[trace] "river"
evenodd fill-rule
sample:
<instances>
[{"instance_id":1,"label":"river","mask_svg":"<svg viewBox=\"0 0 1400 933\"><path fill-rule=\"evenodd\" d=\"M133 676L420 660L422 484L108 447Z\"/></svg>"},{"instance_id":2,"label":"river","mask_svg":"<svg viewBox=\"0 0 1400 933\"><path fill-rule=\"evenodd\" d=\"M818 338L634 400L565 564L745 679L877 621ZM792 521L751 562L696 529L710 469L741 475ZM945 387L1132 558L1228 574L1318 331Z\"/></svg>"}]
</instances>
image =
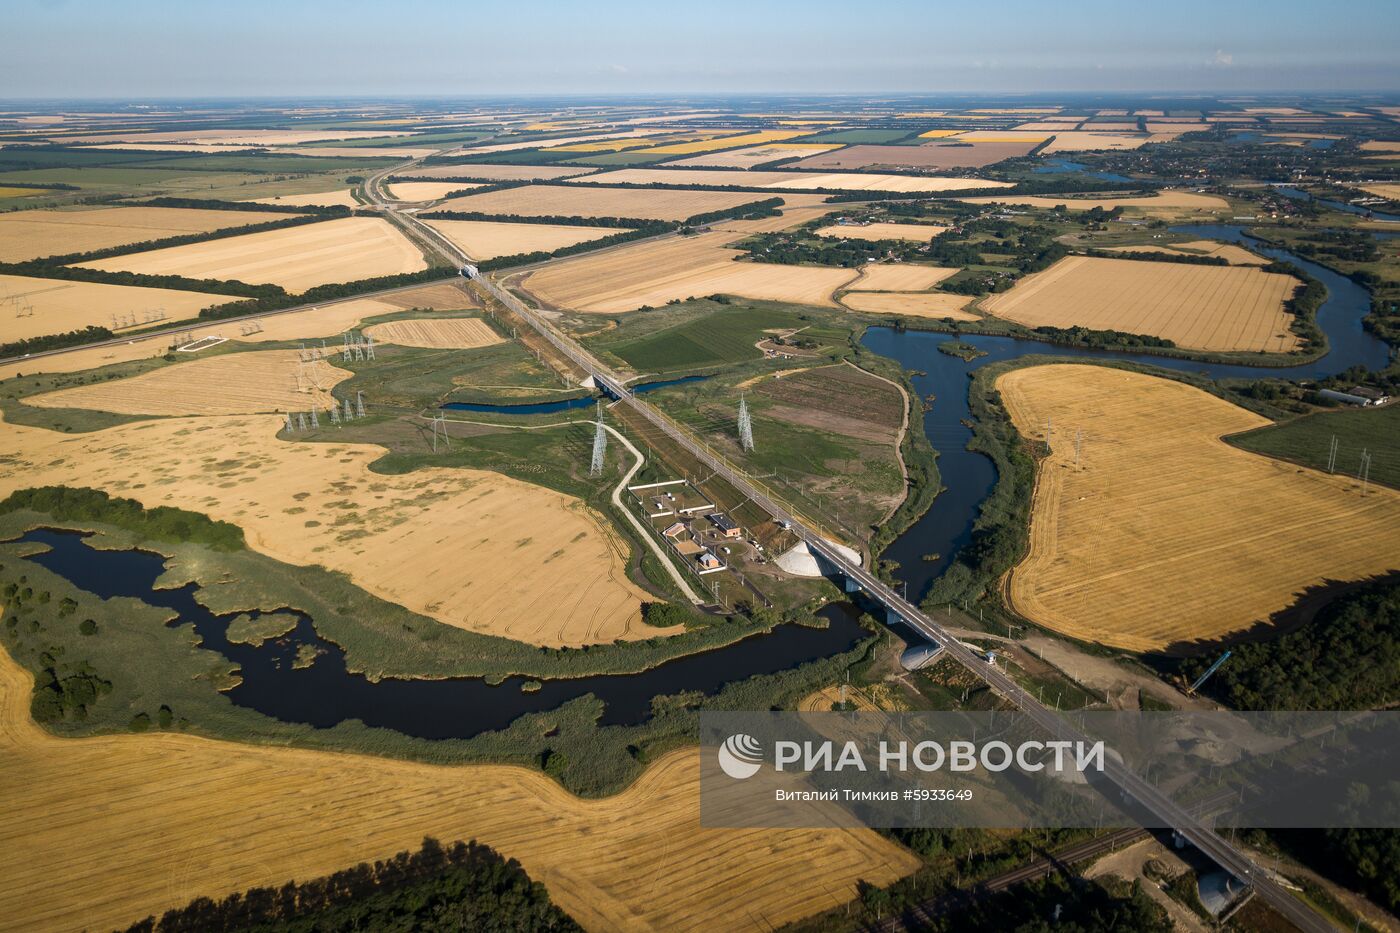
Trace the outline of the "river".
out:
<instances>
[{"instance_id":1,"label":"river","mask_svg":"<svg viewBox=\"0 0 1400 933\"><path fill-rule=\"evenodd\" d=\"M939 456L938 465L945 490L936 498L930 511L890 545L883 556L902 565L896 573L911 597L922 597L961 547L968 543L981 504L996 483L996 471L990 458L965 449L973 431L963 423L972 417L968 401L970 375L982 366L1035 354L1065 358L1112 359L1201 374L1214 379L1277 376L1292 379L1314 379L1337 373L1359 363L1378 370L1388 363L1390 347L1363 328L1362 320L1370 308L1370 293L1350 279L1289 252L1266 247L1248 238L1240 227L1229 225L1173 226L1172 232L1245 244L1261 256L1292 262L1327 285L1329 295L1317 314L1318 323L1329 339L1329 353L1313 362L1287 367L1259 367L1201 362L1149 354L1074 348L1008 337L963 335L958 338L988 354L969 362L938 352L937 345L951 339L948 334L877 327L868 330L862 344L872 351L896 360L907 370L928 373L910 377L919 396L937 399L923 418L923 430ZM934 562L922 559L929 554L941 555Z\"/></svg>"}]
</instances>

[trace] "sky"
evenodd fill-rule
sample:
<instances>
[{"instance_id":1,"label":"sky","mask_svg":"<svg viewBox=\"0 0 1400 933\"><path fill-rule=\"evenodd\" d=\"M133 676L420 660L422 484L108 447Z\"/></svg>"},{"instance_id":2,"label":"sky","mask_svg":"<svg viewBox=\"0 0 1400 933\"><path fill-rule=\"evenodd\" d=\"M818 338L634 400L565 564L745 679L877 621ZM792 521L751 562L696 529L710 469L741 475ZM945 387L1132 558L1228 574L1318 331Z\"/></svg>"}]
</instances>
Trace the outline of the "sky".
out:
<instances>
[{"instance_id":1,"label":"sky","mask_svg":"<svg viewBox=\"0 0 1400 933\"><path fill-rule=\"evenodd\" d=\"M1149 4L1136 0L1003 0L949 3L912 0L679 0L562 2L546 0L397 0L5 0L5 53L0 58L0 98L96 98L318 96L420 96L918 93L1400 91L1400 2L1396 0L1180 0Z\"/></svg>"}]
</instances>

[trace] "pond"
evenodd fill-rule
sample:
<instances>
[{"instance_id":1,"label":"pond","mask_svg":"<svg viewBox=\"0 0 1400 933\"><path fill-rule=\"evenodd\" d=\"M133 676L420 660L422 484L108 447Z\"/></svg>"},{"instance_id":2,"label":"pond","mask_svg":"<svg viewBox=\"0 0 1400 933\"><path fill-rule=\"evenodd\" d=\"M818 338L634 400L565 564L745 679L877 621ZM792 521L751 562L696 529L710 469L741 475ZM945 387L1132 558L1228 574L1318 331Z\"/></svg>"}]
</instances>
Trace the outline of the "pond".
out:
<instances>
[{"instance_id":1,"label":"pond","mask_svg":"<svg viewBox=\"0 0 1400 933\"><path fill-rule=\"evenodd\" d=\"M721 648L678 658L640 673L539 681L540 689L529 693L521 687L532 678L510 677L495 686L480 678L425 680L386 678L376 681L348 671L342 648L319 637L309 617L289 608L277 612L297 616L295 629L258 647L227 640L227 625L240 613L214 614L196 600L197 584L172 589L153 588L165 568L165 557L143 550L101 550L87 546L87 533L41 528L26 533L20 540L45 544L50 550L27 558L101 598L132 597L179 614L174 624L193 624L204 646L239 665L242 682L227 692L232 702L284 721L325 728L353 719L423 739L470 738L484 732L501 729L523 714L546 711L591 693L605 703L600 725L636 725L650 718L652 697L689 691L712 695L731 682L782 671L848 650L869 633L858 624L856 611L848 604L831 605L819 613L829 624L822 629L788 623ZM300 645L313 645L320 654L308 668L294 667Z\"/></svg>"},{"instance_id":2,"label":"pond","mask_svg":"<svg viewBox=\"0 0 1400 933\"><path fill-rule=\"evenodd\" d=\"M599 396L587 395L565 400L539 403L507 404L467 403L461 402L445 403L440 408L447 410L519 415L547 414L592 407L599 401ZM709 376L693 375L673 379L650 382L632 387L633 393L640 394L665 388L672 386L706 380Z\"/></svg>"}]
</instances>

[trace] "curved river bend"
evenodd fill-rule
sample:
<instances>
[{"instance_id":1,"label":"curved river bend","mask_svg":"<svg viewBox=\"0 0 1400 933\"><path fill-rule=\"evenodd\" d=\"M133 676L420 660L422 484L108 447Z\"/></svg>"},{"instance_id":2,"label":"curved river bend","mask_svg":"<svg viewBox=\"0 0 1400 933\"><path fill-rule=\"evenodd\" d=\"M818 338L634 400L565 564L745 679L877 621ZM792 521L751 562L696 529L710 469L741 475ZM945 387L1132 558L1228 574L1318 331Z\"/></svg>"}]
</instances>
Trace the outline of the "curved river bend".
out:
<instances>
[{"instance_id":1,"label":"curved river bend","mask_svg":"<svg viewBox=\"0 0 1400 933\"><path fill-rule=\"evenodd\" d=\"M1328 335L1329 353L1310 363L1282 368L1209 363L1150 354L1076 348L1008 337L961 335L957 338L987 353L969 363L937 351L937 345L951 339L949 334L878 327L868 330L862 344L874 352L897 360L907 370L928 373L910 376L920 397L935 396L935 401L924 417L924 431L939 456L938 464L944 488L928 513L888 547L883 556L901 564L895 575L907 585L910 596L922 596L960 548L969 542L979 507L996 483L996 470L988 457L965 449L973 434L964 422L972 419L968 401L969 375L982 366L1030 355L1130 361L1151 366L1202 374L1213 379L1277 377L1292 379L1313 379L1333 375L1359 363L1378 370L1389 363L1389 346L1363 328L1362 321L1370 308L1370 292L1348 278L1287 251L1269 248L1249 239L1237 225L1194 225L1172 227L1173 232L1244 244L1258 254L1297 265L1326 285L1329 295L1317 314L1318 326ZM937 561L924 562L924 555L940 554Z\"/></svg>"},{"instance_id":2,"label":"curved river bend","mask_svg":"<svg viewBox=\"0 0 1400 933\"><path fill-rule=\"evenodd\" d=\"M194 584L168 591L152 588L165 567L163 557L148 552L93 550L79 533L36 528L23 539L45 543L51 550L30 558L100 597L131 596L178 613L180 623L193 623L205 646L239 664L243 682L228 693L235 703L285 721L327 728L352 718L424 739L467 738L506 726L520 715L549 710L590 693L605 703L600 725L636 724L649 718L652 697L691 690L713 695L726 684L787 669L849 649L865 635L849 606L831 606L821 614L831 623L824 630L786 624L725 647L667 662L643 673L543 681L537 691L522 690L527 678L512 677L494 686L478 678L373 681L348 671L341 648L318 637L310 619L300 614L291 633L257 647L227 641L226 629L235 614L216 616L196 601ZM1218 378L1276 376L1316 379L1361 363L1378 370L1388 361L1388 347L1360 326L1371 299L1366 291L1348 279L1287 252L1249 244L1258 253L1296 263L1325 284L1330 292L1317 317L1331 344L1327 356L1297 367L1262 368L1204 363L1146 354L1067 348L1036 341L986 336L961 336L988 355L968 363L937 351L948 334L871 327L862 341L866 347L925 374L910 377L920 396L937 398L923 419L923 429L938 454L944 489L929 511L888 548L885 555L899 562L910 596L921 596L968 539L980 505L997 480L991 460L965 448L970 439L969 374L981 366L1027 355L1126 360ZM1239 242L1247 240L1238 226L1174 227L1193 236ZM313 645L320 654L311 666L298 669L292 664L301 645ZM581 408L593 398L546 404ZM702 377L651 383L651 389ZM517 413L543 410L534 406L510 406ZM935 562L921 560L930 552L943 555ZM502 410L492 406L473 406L470 410Z\"/></svg>"}]
</instances>

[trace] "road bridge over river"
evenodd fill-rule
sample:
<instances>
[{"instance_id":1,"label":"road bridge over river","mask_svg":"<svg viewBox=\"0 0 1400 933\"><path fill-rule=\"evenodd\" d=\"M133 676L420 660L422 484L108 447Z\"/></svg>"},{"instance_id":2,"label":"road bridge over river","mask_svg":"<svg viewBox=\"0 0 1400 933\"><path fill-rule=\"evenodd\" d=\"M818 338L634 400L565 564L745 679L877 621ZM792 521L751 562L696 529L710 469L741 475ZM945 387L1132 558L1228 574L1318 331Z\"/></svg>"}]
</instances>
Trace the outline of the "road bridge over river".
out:
<instances>
[{"instance_id":1,"label":"road bridge over river","mask_svg":"<svg viewBox=\"0 0 1400 933\"><path fill-rule=\"evenodd\" d=\"M632 393L613 371L576 342L562 334L543 316L486 276L477 273L470 280L520 318L620 404L627 405L754 503L787 526L836 574L903 623L936 644L1054 739L1076 742L1093 740L1030 694L1001 669L961 643L931 617L838 548L822 533L819 525L782 504L757 481L655 407ZM1105 775L1125 797L1152 814L1161 826L1174 829L1223 868L1248 885L1277 912L1301 930L1311 933L1335 933L1332 925L1290 893L1254 861L1152 785L1109 755ZM391 172L386 170L367 180L364 189L370 201L416 240L464 269L472 260L445 237L410 214L398 213L382 192L382 182Z\"/></svg>"}]
</instances>

